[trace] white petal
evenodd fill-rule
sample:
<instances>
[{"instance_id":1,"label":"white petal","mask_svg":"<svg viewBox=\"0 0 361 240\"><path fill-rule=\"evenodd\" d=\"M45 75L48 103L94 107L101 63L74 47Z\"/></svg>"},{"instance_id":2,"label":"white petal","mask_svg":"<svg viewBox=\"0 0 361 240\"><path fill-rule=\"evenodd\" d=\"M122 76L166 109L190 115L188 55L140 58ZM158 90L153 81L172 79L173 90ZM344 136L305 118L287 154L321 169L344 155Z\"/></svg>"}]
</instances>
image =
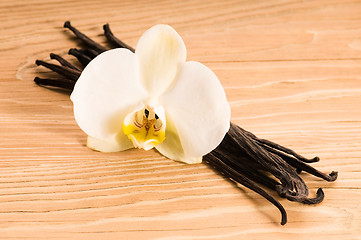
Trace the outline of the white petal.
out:
<instances>
[{"instance_id":1,"label":"white petal","mask_svg":"<svg viewBox=\"0 0 361 240\"><path fill-rule=\"evenodd\" d=\"M105 140L98 139L90 136L88 136L87 141L87 146L92 149L97 151L106 152L117 152L126 150L134 147L132 142L128 139L126 135L122 134L119 134Z\"/></svg>"},{"instance_id":2,"label":"white petal","mask_svg":"<svg viewBox=\"0 0 361 240\"><path fill-rule=\"evenodd\" d=\"M185 157L200 157L208 153L218 146L224 137L230 126L230 108L223 88L218 79L210 69L198 62L188 62L183 65L178 78L173 88L163 95L160 102L165 108L167 116L171 118L178 133ZM166 134L166 139L169 137Z\"/></svg>"},{"instance_id":3,"label":"white petal","mask_svg":"<svg viewBox=\"0 0 361 240\"><path fill-rule=\"evenodd\" d=\"M152 96L156 98L168 88L174 80L180 67L186 61L186 49L182 39L174 29L167 25L156 25L145 32L141 37L138 42L135 53L138 57L140 66L141 77L143 84Z\"/></svg>"},{"instance_id":4,"label":"white petal","mask_svg":"<svg viewBox=\"0 0 361 240\"><path fill-rule=\"evenodd\" d=\"M190 164L201 163L202 161L202 157L195 157L185 156L178 134L177 130L176 130L174 125L169 117L167 117L167 125L165 133L166 138L165 139L162 143L154 147L161 153L161 154L173 160L182 162Z\"/></svg>"},{"instance_id":5,"label":"white petal","mask_svg":"<svg viewBox=\"0 0 361 240\"><path fill-rule=\"evenodd\" d=\"M106 141L115 137L118 133L122 133L122 126L125 115L129 112L134 109L137 103L141 102L142 99L147 98L147 94L140 82L139 77L139 70L136 56L130 51L126 49L113 49L105 52L99 55L86 66L76 84L70 99L74 102L74 113L76 121L82 130L90 136L100 140Z\"/></svg>"}]
</instances>

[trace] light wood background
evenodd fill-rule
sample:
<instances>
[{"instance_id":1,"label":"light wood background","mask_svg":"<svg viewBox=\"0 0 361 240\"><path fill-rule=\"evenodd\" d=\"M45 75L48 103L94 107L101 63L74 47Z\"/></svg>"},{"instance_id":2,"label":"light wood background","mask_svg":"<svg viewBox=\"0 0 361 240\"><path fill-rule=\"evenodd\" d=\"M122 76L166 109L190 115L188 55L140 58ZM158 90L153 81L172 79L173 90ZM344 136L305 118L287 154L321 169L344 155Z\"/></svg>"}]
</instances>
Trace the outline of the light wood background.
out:
<instances>
[{"instance_id":1,"label":"light wood background","mask_svg":"<svg viewBox=\"0 0 361 240\"><path fill-rule=\"evenodd\" d=\"M288 0L264 1L138 1L0 0L0 217L0 239L180 239L361 239L361 30L361 1L349 0L292 1ZM225 88L232 110L232 121L260 136L290 147L308 157L319 156L321 161L313 165L324 172L339 171L339 179L332 184L306 174L302 174L313 195L318 187L322 187L326 195L324 202L315 206L302 205L278 198L288 212L289 222L284 226L279 225L280 215L277 209L261 197L243 187L236 187L203 164L185 165L165 158L154 151L132 150L120 153L106 154L92 151L85 146L86 137L74 121L71 103L67 94L38 87L32 81L36 75L43 75L48 70L34 65L35 59L48 59L48 52L64 54L77 44L70 33L62 28L64 20L71 20L75 26L100 42L105 42L102 32L102 25L108 23L119 38L134 46L143 32L154 24L165 23L174 27L184 39L188 50L188 59L203 62L216 73Z\"/></svg>"}]
</instances>

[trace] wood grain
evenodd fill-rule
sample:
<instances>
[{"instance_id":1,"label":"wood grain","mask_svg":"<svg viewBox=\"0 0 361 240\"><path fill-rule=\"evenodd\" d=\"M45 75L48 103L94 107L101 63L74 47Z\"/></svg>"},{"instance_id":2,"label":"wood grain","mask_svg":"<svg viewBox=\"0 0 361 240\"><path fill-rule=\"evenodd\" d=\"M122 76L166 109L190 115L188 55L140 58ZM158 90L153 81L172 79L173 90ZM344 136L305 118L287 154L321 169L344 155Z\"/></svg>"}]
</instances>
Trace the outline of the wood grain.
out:
<instances>
[{"instance_id":1,"label":"wood grain","mask_svg":"<svg viewBox=\"0 0 361 240\"><path fill-rule=\"evenodd\" d=\"M0 225L0 239L181 239L361 239L361 157L361 2L356 0L293 1L289 0L261 1L100 1L90 0L86 1L2 0L0 4ZM225 88L232 110L232 120L261 137L270 139L292 148L309 157L318 155L322 161L313 165L324 172L339 171L339 179L334 183L328 183L306 174L301 175L310 186L313 195L318 187L324 188L327 199L321 204L312 207L279 199L289 214L289 223L281 227L278 210L259 196L244 188L233 185L202 164L187 165L174 162L153 151L132 150L120 153L106 154L92 151L85 147L86 136L75 123L70 102L67 94L38 87L32 81L36 75L48 74L46 69L34 66L35 59L48 59L49 51L64 55L75 44L73 37L61 27L65 20L71 20L73 24L103 44L102 24L109 23L117 36L134 47L144 31L154 24L165 23L174 27L184 39L188 50L188 59L202 62L215 71Z\"/></svg>"}]
</instances>

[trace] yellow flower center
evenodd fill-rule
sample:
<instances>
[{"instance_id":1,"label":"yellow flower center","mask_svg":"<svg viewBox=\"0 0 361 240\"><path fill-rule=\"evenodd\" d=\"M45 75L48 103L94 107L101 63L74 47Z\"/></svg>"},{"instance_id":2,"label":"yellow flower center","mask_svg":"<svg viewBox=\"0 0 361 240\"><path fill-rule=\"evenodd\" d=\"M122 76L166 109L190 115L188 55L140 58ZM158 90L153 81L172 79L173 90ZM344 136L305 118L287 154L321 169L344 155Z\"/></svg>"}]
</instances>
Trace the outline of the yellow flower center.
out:
<instances>
[{"instance_id":1,"label":"yellow flower center","mask_svg":"<svg viewBox=\"0 0 361 240\"><path fill-rule=\"evenodd\" d=\"M134 147L141 148L148 150L159 144L164 141L165 137L165 124L164 117L160 118L152 107L146 106L146 107L136 111L132 112L126 116L123 125L123 131L133 143ZM161 113L163 115L165 114L162 111Z\"/></svg>"}]
</instances>

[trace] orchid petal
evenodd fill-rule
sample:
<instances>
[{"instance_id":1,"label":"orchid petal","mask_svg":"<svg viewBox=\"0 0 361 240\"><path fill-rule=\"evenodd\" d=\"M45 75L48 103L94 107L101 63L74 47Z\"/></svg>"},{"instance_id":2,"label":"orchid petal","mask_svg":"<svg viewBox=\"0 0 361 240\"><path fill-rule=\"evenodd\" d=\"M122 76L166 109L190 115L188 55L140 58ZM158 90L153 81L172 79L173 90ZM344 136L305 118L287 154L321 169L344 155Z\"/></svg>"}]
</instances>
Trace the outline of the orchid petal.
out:
<instances>
[{"instance_id":1,"label":"orchid petal","mask_svg":"<svg viewBox=\"0 0 361 240\"><path fill-rule=\"evenodd\" d=\"M195 157L185 156L179 137L177 130L169 117L167 117L167 126L165 132L166 137L164 141L160 144L154 147L161 153L161 154L173 160L182 162L190 164L201 163L202 161L202 157Z\"/></svg>"},{"instance_id":2,"label":"orchid petal","mask_svg":"<svg viewBox=\"0 0 361 240\"><path fill-rule=\"evenodd\" d=\"M102 152L117 152L126 150L134 147L132 142L128 140L127 136L121 133L117 134L119 135L115 135L105 140L98 139L90 136L88 136L87 141L87 146L91 149Z\"/></svg>"},{"instance_id":3,"label":"orchid petal","mask_svg":"<svg viewBox=\"0 0 361 240\"><path fill-rule=\"evenodd\" d=\"M138 42L135 53L138 57L140 66L141 79L145 88L147 89L151 96L155 98L162 94L171 84L174 80L182 64L185 63L186 57L186 50L185 45L182 39L174 29L167 25L156 25L145 32L141 37Z\"/></svg>"},{"instance_id":4,"label":"orchid petal","mask_svg":"<svg viewBox=\"0 0 361 240\"><path fill-rule=\"evenodd\" d=\"M126 113L129 112L148 95L142 86L139 79L139 70L136 56L130 51L126 49L113 49L105 52L99 55L86 66L78 80L72 93L71 98L74 104L74 113L76 121L82 130L90 136L99 140L106 142L115 137L119 134L123 134L122 125Z\"/></svg>"},{"instance_id":5,"label":"orchid petal","mask_svg":"<svg viewBox=\"0 0 361 240\"><path fill-rule=\"evenodd\" d=\"M217 147L224 137L230 126L230 108L223 88L215 74L208 68L202 64L197 62L186 62L183 66L179 73L179 77L173 87L161 97L160 102L166 110L167 117L171 118L178 133L180 142L184 152L184 156L189 158L200 157L208 153ZM165 140L164 144L168 144Z\"/></svg>"}]
</instances>

